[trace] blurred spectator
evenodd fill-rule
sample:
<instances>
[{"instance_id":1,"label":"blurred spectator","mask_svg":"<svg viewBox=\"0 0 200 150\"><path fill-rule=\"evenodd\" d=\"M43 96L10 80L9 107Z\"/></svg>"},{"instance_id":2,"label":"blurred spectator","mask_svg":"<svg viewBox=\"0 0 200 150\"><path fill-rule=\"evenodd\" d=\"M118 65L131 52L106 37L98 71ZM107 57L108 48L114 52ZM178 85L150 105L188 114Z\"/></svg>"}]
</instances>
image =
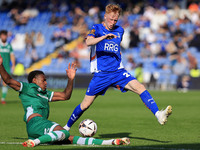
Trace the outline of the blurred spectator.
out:
<instances>
[{"instance_id":1,"label":"blurred spectator","mask_svg":"<svg viewBox=\"0 0 200 150\"><path fill-rule=\"evenodd\" d=\"M100 16L100 10L98 6L93 6L95 7L91 7L88 12L88 14L91 18L93 20L94 24L97 24L102 22L102 20Z\"/></svg>"},{"instance_id":2,"label":"blurred spectator","mask_svg":"<svg viewBox=\"0 0 200 150\"><path fill-rule=\"evenodd\" d=\"M39 13L39 11L35 8L31 8L30 4L21 14L21 16L22 16L29 19L32 18L36 17Z\"/></svg>"},{"instance_id":3,"label":"blurred spectator","mask_svg":"<svg viewBox=\"0 0 200 150\"><path fill-rule=\"evenodd\" d=\"M12 46L14 50L19 51L23 51L26 47L25 38L27 37L23 34L17 33L14 37L14 38L11 43Z\"/></svg>"},{"instance_id":4,"label":"blurred spectator","mask_svg":"<svg viewBox=\"0 0 200 150\"><path fill-rule=\"evenodd\" d=\"M49 25L56 25L56 24L60 22L58 21L60 21L58 16L57 18L54 12L51 16L49 23Z\"/></svg>"},{"instance_id":5,"label":"blurred spectator","mask_svg":"<svg viewBox=\"0 0 200 150\"><path fill-rule=\"evenodd\" d=\"M25 39L26 49L26 53L30 53L28 52L33 50L34 48L35 50L35 42L34 44L35 40L34 42L35 38L35 31L32 31L30 35L27 31L25 34Z\"/></svg>"},{"instance_id":6,"label":"blurred spectator","mask_svg":"<svg viewBox=\"0 0 200 150\"><path fill-rule=\"evenodd\" d=\"M34 40L35 44L36 48L37 46L41 46L45 44L45 38L43 34L42 35L41 31L40 31L36 33L35 38L35 42Z\"/></svg>"},{"instance_id":7,"label":"blurred spectator","mask_svg":"<svg viewBox=\"0 0 200 150\"><path fill-rule=\"evenodd\" d=\"M157 38L155 32L154 33L152 29L150 29L148 33L146 35L145 40L150 44L156 42Z\"/></svg>"},{"instance_id":8,"label":"blurred spectator","mask_svg":"<svg viewBox=\"0 0 200 150\"><path fill-rule=\"evenodd\" d=\"M58 47L62 46L62 45L67 43L69 41L66 39L65 30L66 30L64 26L63 22L60 22L57 26L53 34L52 41L55 42L56 42L56 47Z\"/></svg>"},{"instance_id":9,"label":"blurred spectator","mask_svg":"<svg viewBox=\"0 0 200 150\"><path fill-rule=\"evenodd\" d=\"M64 62L64 55L60 54L58 56L58 60L56 66L56 67L60 68L58 67L61 67Z\"/></svg>"},{"instance_id":10,"label":"blurred spectator","mask_svg":"<svg viewBox=\"0 0 200 150\"><path fill-rule=\"evenodd\" d=\"M62 1L59 7L59 9L61 13L62 14L63 14L69 10L69 7L65 1Z\"/></svg>"},{"instance_id":11,"label":"blurred spectator","mask_svg":"<svg viewBox=\"0 0 200 150\"><path fill-rule=\"evenodd\" d=\"M66 30L66 31L65 35L68 42L72 41L72 32L70 28L69 28L67 29Z\"/></svg>"},{"instance_id":12,"label":"blurred spectator","mask_svg":"<svg viewBox=\"0 0 200 150\"><path fill-rule=\"evenodd\" d=\"M26 50L25 57L28 57L26 58L30 63L31 64L35 62L38 61L39 57L38 58L38 53L37 53L35 45L36 35L35 31L32 30L30 34L28 33L25 34L25 38Z\"/></svg>"},{"instance_id":13,"label":"blurred spectator","mask_svg":"<svg viewBox=\"0 0 200 150\"><path fill-rule=\"evenodd\" d=\"M87 24L85 22L84 17L80 16L80 17L75 18L73 22L72 30L75 32L77 32L81 35L86 35L87 31L88 31L87 28Z\"/></svg>"},{"instance_id":14,"label":"blurred spectator","mask_svg":"<svg viewBox=\"0 0 200 150\"><path fill-rule=\"evenodd\" d=\"M135 63L133 58L130 56L126 59L128 59L128 61L125 67L127 71L131 73L133 75L134 75L134 71L136 67L136 63Z\"/></svg>"},{"instance_id":15,"label":"blurred spectator","mask_svg":"<svg viewBox=\"0 0 200 150\"><path fill-rule=\"evenodd\" d=\"M8 35L7 43L8 41L8 43L12 43L13 39L14 41L15 35L11 32L9 30Z\"/></svg>"},{"instance_id":16,"label":"blurred spectator","mask_svg":"<svg viewBox=\"0 0 200 150\"><path fill-rule=\"evenodd\" d=\"M195 33L197 33L195 35L189 44L190 47L196 47L200 53L200 41L199 43L200 39L200 29L197 29Z\"/></svg>"},{"instance_id":17,"label":"blurred spectator","mask_svg":"<svg viewBox=\"0 0 200 150\"><path fill-rule=\"evenodd\" d=\"M60 57L64 58L68 58L69 56L69 52L68 51L64 51L66 50L62 47L60 47L59 50L58 58L62 58Z\"/></svg>"},{"instance_id":18,"label":"blurred spectator","mask_svg":"<svg viewBox=\"0 0 200 150\"><path fill-rule=\"evenodd\" d=\"M158 88L162 90L167 90L168 89L170 85L169 86L170 82L170 79L171 81L170 76L172 73L169 66L165 64L163 65L162 65L161 69L159 71L159 76L157 82L157 86L160 86L156 88Z\"/></svg>"},{"instance_id":19,"label":"blurred spectator","mask_svg":"<svg viewBox=\"0 0 200 150\"><path fill-rule=\"evenodd\" d=\"M172 69L175 74L179 76L181 76L185 74L187 74L188 68L188 63L184 57L183 57L179 54L178 53L176 60L176 61Z\"/></svg>"},{"instance_id":20,"label":"blurred spectator","mask_svg":"<svg viewBox=\"0 0 200 150\"><path fill-rule=\"evenodd\" d=\"M148 58L152 57L151 48L150 49L150 45L146 40L142 42L144 42L144 45L141 49L140 56L143 58Z\"/></svg>"},{"instance_id":21,"label":"blurred spectator","mask_svg":"<svg viewBox=\"0 0 200 150\"><path fill-rule=\"evenodd\" d=\"M186 75L185 75L183 76L182 76L180 81L179 81L177 86L177 90L181 92L185 92L184 93L188 91L190 84L190 77Z\"/></svg>"},{"instance_id":22,"label":"blurred spectator","mask_svg":"<svg viewBox=\"0 0 200 150\"><path fill-rule=\"evenodd\" d=\"M88 48L85 42L81 41L78 41L77 46L71 51L70 52L69 56L73 58L84 59L88 59L89 60L90 53Z\"/></svg>"},{"instance_id":23,"label":"blurred spectator","mask_svg":"<svg viewBox=\"0 0 200 150\"><path fill-rule=\"evenodd\" d=\"M31 54L31 58L32 62L30 63L36 63L34 62L38 61L39 57L38 58L38 54L36 50L37 49L32 49ZM41 48L41 50L42 50L42 49Z\"/></svg>"},{"instance_id":24,"label":"blurred spectator","mask_svg":"<svg viewBox=\"0 0 200 150\"><path fill-rule=\"evenodd\" d=\"M165 12L161 12L163 11L157 9L155 12L154 16L150 18L151 23L151 27L152 29L157 31L159 28L161 26L167 23L168 19L167 14L166 16Z\"/></svg>"},{"instance_id":25,"label":"blurred spectator","mask_svg":"<svg viewBox=\"0 0 200 150\"><path fill-rule=\"evenodd\" d=\"M189 52L187 52L188 61L189 65L189 66L190 71L191 69L195 69L197 67L197 63L198 63L196 58Z\"/></svg>"},{"instance_id":26,"label":"blurred spectator","mask_svg":"<svg viewBox=\"0 0 200 150\"><path fill-rule=\"evenodd\" d=\"M138 32L137 28L133 27L132 28L130 32L130 42L129 46L130 48L137 47L139 42L140 42L139 35L139 30Z\"/></svg>"},{"instance_id":27,"label":"blurred spectator","mask_svg":"<svg viewBox=\"0 0 200 150\"><path fill-rule=\"evenodd\" d=\"M135 68L135 76L137 80L141 83L143 83L143 65L141 64L139 64L138 67Z\"/></svg>"},{"instance_id":28,"label":"blurred spectator","mask_svg":"<svg viewBox=\"0 0 200 150\"><path fill-rule=\"evenodd\" d=\"M13 10L12 8L9 14L10 16L14 21L16 26L17 25L26 25L29 19L29 17L25 15L23 15L20 13L18 8L13 8Z\"/></svg>"},{"instance_id":29,"label":"blurred spectator","mask_svg":"<svg viewBox=\"0 0 200 150\"><path fill-rule=\"evenodd\" d=\"M81 68L81 64L78 58L75 58L74 61L75 65L76 63L76 68Z\"/></svg>"}]
</instances>

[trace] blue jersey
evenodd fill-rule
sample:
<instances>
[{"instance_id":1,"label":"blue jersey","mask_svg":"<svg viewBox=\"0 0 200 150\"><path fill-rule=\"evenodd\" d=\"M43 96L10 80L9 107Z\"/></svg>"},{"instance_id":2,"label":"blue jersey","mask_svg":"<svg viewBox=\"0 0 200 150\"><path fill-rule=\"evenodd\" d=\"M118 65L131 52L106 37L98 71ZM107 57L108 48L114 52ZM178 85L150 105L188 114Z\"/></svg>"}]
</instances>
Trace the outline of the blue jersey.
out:
<instances>
[{"instance_id":1,"label":"blue jersey","mask_svg":"<svg viewBox=\"0 0 200 150\"><path fill-rule=\"evenodd\" d=\"M92 73L104 71L102 72L111 72L116 71L119 69L124 68L122 64L121 58L120 45L124 31L125 30L121 27L116 25L114 29L113 30L109 30L102 24L97 24L93 26L88 36L92 36L95 38L97 38L105 35L111 33L116 35L117 37L118 38L109 39L105 39L101 41L95 45L91 46L90 47L91 52L90 57L91 68L90 69Z\"/></svg>"}]
</instances>

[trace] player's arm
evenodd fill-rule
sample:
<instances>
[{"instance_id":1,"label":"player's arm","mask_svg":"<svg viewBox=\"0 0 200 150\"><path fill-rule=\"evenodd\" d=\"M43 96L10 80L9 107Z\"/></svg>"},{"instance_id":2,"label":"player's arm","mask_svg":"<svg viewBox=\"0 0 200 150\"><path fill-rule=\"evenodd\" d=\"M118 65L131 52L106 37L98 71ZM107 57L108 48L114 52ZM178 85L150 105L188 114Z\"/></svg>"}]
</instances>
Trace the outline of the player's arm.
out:
<instances>
[{"instance_id":1,"label":"player's arm","mask_svg":"<svg viewBox=\"0 0 200 150\"><path fill-rule=\"evenodd\" d=\"M117 36L113 34L109 33L109 34L104 35L100 37L96 37L96 38L92 36L87 36L86 41L86 45L89 46L95 45L101 41L105 39L110 39L117 38Z\"/></svg>"},{"instance_id":2,"label":"player's arm","mask_svg":"<svg viewBox=\"0 0 200 150\"><path fill-rule=\"evenodd\" d=\"M11 68L13 72L15 68L15 58L14 53L11 53L10 56L12 64L12 67Z\"/></svg>"},{"instance_id":3,"label":"player's arm","mask_svg":"<svg viewBox=\"0 0 200 150\"><path fill-rule=\"evenodd\" d=\"M69 100L71 96L73 88L73 82L75 77L76 71L76 64L72 63L70 67L70 63L69 62L68 69L66 69L66 73L68 78L68 83L66 87L63 92L54 92L53 97L51 101L58 101Z\"/></svg>"},{"instance_id":4,"label":"player's arm","mask_svg":"<svg viewBox=\"0 0 200 150\"><path fill-rule=\"evenodd\" d=\"M3 65L3 59L0 54L0 73L1 77L6 84L12 88L17 91L19 91L21 86L20 82L17 81L12 78L6 71Z\"/></svg>"}]
</instances>

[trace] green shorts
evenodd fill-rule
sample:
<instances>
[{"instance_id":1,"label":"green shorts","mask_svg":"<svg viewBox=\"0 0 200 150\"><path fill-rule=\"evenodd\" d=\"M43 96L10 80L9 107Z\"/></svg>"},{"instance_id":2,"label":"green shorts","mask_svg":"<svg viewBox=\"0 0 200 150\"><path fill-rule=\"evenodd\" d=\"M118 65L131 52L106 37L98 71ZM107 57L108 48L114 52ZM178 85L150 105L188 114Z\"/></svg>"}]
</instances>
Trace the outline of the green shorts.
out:
<instances>
[{"instance_id":1,"label":"green shorts","mask_svg":"<svg viewBox=\"0 0 200 150\"><path fill-rule=\"evenodd\" d=\"M28 136L29 139L35 139L41 136L53 131L56 126L60 124L58 124L56 123L48 120L42 117L35 116L37 117L32 118L26 125Z\"/></svg>"}]
</instances>

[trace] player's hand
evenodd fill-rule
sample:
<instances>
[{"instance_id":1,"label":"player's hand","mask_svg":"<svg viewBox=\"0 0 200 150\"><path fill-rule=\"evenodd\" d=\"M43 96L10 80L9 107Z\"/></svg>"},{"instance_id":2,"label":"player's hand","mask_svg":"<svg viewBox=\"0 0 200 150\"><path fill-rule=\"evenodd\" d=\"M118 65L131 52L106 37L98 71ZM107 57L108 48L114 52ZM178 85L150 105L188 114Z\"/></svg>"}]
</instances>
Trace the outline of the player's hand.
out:
<instances>
[{"instance_id":1,"label":"player's hand","mask_svg":"<svg viewBox=\"0 0 200 150\"><path fill-rule=\"evenodd\" d=\"M66 71L68 78L69 79L73 80L75 77L76 72L77 68L76 70L76 64L72 63L71 66L69 62L68 69L66 69Z\"/></svg>"},{"instance_id":2,"label":"player's hand","mask_svg":"<svg viewBox=\"0 0 200 150\"><path fill-rule=\"evenodd\" d=\"M106 35L105 34L105 39L111 39L116 38L118 37L114 34L110 33Z\"/></svg>"},{"instance_id":3,"label":"player's hand","mask_svg":"<svg viewBox=\"0 0 200 150\"><path fill-rule=\"evenodd\" d=\"M3 59L0 54L0 65L4 64L3 63Z\"/></svg>"}]
</instances>

